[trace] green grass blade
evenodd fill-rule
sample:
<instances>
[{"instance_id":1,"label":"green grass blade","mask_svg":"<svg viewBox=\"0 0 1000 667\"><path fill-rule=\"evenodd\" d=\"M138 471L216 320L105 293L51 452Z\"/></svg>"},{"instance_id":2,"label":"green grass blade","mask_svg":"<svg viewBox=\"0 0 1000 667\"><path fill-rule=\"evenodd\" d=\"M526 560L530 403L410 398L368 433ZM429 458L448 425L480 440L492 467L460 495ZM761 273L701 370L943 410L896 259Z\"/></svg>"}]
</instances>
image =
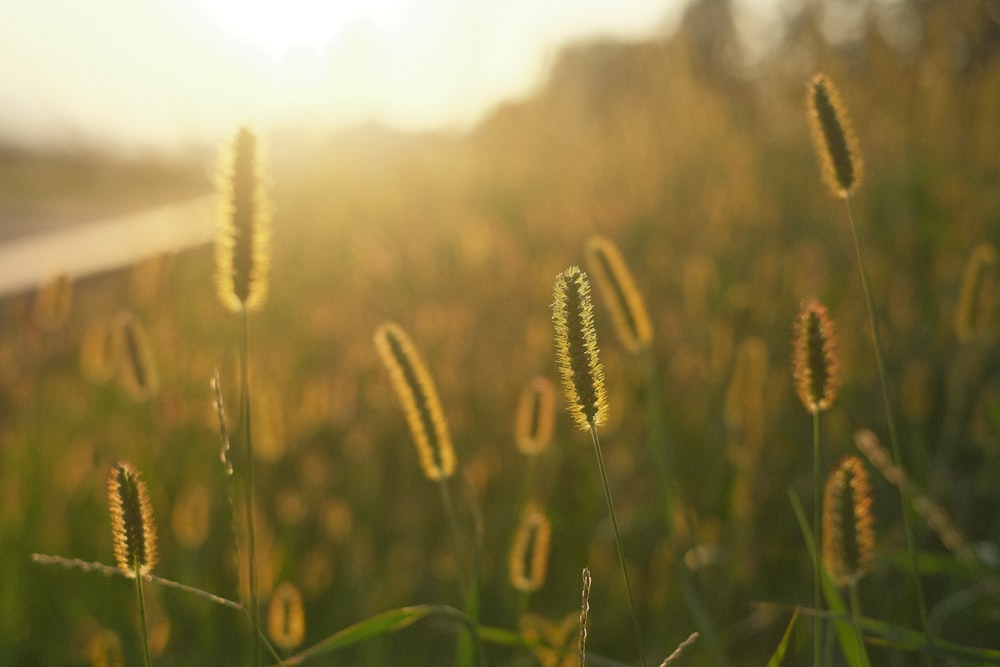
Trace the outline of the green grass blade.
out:
<instances>
[{"instance_id":1,"label":"green grass blade","mask_svg":"<svg viewBox=\"0 0 1000 667\"><path fill-rule=\"evenodd\" d=\"M463 623L467 622L465 615L455 608L442 605L415 605L383 612L339 631L309 648L283 661L285 666L294 666L321 655L337 650L389 633L403 629L422 619L432 616L443 616L452 618Z\"/></svg>"},{"instance_id":2,"label":"green grass blade","mask_svg":"<svg viewBox=\"0 0 1000 667\"><path fill-rule=\"evenodd\" d=\"M796 607L787 627L782 639L775 651L767 663L767 667L780 667L786 653L789 642L795 625L799 615L799 608Z\"/></svg>"}]
</instances>

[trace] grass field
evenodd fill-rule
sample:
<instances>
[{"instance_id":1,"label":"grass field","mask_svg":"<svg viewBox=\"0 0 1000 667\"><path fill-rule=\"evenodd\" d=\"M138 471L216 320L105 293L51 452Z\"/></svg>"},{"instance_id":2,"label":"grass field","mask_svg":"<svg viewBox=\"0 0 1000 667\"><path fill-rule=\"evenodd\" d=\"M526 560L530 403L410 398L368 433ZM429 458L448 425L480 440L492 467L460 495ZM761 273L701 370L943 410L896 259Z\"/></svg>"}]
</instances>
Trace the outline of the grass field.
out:
<instances>
[{"instance_id":1,"label":"grass field","mask_svg":"<svg viewBox=\"0 0 1000 667\"><path fill-rule=\"evenodd\" d=\"M922 36L917 47L896 51L874 26L857 42L831 47L809 14L792 28L784 51L744 77L699 27L697 8L674 39L637 45L589 44L564 53L547 87L531 100L501 108L470 136L405 136L374 128L338 135L289 130L269 135L273 234L269 298L249 320L255 452L257 572L263 604L283 581L296 585L305 606L305 638L286 657L384 611L436 604L471 614L457 582L460 567L477 596L486 664L576 664L583 567L592 573L587 639L588 664L636 664L638 656L613 533L589 434L574 427L557 393L553 441L543 454L529 458L515 447L515 418L522 391L539 375L558 383L550 308L556 274L585 260L586 240L600 233L618 246L651 315L652 343L643 355L630 354L616 337L606 302L594 291L596 323L610 416L599 432L644 640L645 661L657 665L694 631L701 633L673 665L767 665L799 605L783 665L812 662L813 568L789 493L799 498L811 524L814 492L812 419L796 396L791 366L793 325L802 300L813 296L827 305L837 333L841 391L820 422L822 482L847 453L862 457L871 480L875 559L857 590L862 615L879 622L863 626L872 665L998 664L999 639L1000 397L995 247L1000 219L1000 27L984 2L914 4ZM239 323L215 298L213 249L205 247L79 281L67 301L46 290L7 298L0 324L0 665L84 665L139 664L142 648L132 581L32 562L32 552L114 564L105 482L114 461L129 460L142 472L159 529L159 561L153 573L238 602L242 597L230 503L210 379L218 369L236 450L239 427ZM451 484L461 560L439 490L421 471L406 420L372 338L386 320L407 330L436 384L459 464ZM251 629L242 612L177 589L145 585L152 662L158 665L249 665ZM806 84L818 70L837 82L865 157L864 179L852 198L881 329L888 383L881 383L846 208L822 183L806 120ZM462 625L444 613L319 656L308 665L442 665L462 661ZM946 547L934 526L855 448L855 431L869 428L889 447L883 387L897 427L902 464L913 486L947 511L961 538ZM507 559L526 501L535 499L552 525L545 584L527 597L512 588ZM114 353L124 311L149 342L145 382L123 377ZM824 664L845 664L838 636L824 619ZM983 267L978 288L963 290L967 264L977 251ZM903 514L910 515L921 575L913 577ZM508 645L518 636L542 638L535 648ZM917 649L929 640L946 649L926 658ZM234 455L236 490L244 480L245 461ZM926 602L926 629L917 605L917 579Z\"/></svg>"}]
</instances>

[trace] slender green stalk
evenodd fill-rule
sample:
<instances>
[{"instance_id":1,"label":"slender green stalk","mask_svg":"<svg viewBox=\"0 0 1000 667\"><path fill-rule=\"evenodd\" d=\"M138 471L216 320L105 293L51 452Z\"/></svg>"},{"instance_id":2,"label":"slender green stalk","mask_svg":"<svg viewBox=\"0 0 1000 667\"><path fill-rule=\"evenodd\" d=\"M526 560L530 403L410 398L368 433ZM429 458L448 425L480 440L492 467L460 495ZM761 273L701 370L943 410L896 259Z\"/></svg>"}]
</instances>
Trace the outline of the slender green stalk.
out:
<instances>
[{"instance_id":1,"label":"slender green stalk","mask_svg":"<svg viewBox=\"0 0 1000 667\"><path fill-rule=\"evenodd\" d=\"M902 461L895 420L889 397L890 393L882 348L880 330L864 259L863 241L856 222L851 198L849 194L845 199L858 262L859 270L868 313L871 332L873 340L887 425L894 462L901 465ZM916 593L918 610L922 629L930 642L932 640L928 622L925 599L921 580L909 500L904 490L899 487L902 509L902 515Z\"/></svg>"},{"instance_id":2,"label":"slender green stalk","mask_svg":"<svg viewBox=\"0 0 1000 667\"><path fill-rule=\"evenodd\" d=\"M813 516L814 536L814 609L819 612L821 600L822 537L821 532L822 489L820 455L820 412L816 411L812 413L813 421L813 446L814 510ZM820 614L816 613L814 617L814 666L818 667L821 663L821 649L822 643Z\"/></svg>"},{"instance_id":3,"label":"slender green stalk","mask_svg":"<svg viewBox=\"0 0 1000 667\"><path fill-rule=\"evenodd\" d=\"M461 541L457 518L447 478L441 478L438 483L446 515L450 526L451 539L456 561L457 575L461 598L465 601L468 591L465 560L461 550Z\"/></svg>"},{"instance_id":4,"label":"slender green stalk","mask_svg":"<svg viewBox=\"0 0 1000 667\"><path fill-rule=\"evenodd\" d=\"M248 360L249 338L249 316L247 307L242 307L241 312L241 320L240 366L241 382L240 397L245 449L246 472L244 484L248 542L248 575L249 597L248 603L250 619L253 629L252 652L253 660L252 665L256 666L260 664L260 645L257 637L260 632L258 594L255 530L254 514L255 510L254 465L250 393L249 389L249 364Z\"/></svg>"},{"instance_id":5,"label":"slender green stalk","mask_svg":"<svg viewBox=\"0 0 1000 667\"><path fill-rule=\"evenodd\" d=\"M478 609L479 605L477 590L469 584L466 561L461 548L462 541L456 513L447 476L438 479L438 485L441 492L442 502L450 525L451 539L455 557L458 583L461 597L470 621L474 626L478 626ZM482 652L479 637L475 632L468 632L461 635L458 647L458 664L463 665L472 664L482 657ZM473 574L473 581L478 578Z\"/></svg>"},{"instance_id":6,"label":"slender green stalk","mask_svg":"<svg viewBox=\"0 0 1000 667\"><path fill-rule=\"evenodd\" d=\"M139 562L137 559L134 563L134 569L139 610L145 660L146 667L151 667L152 663L149 644L146 609Z\"/></svg>"},{"instance_id":7,"label":"slender green stalk","mask_svg":"<svg viewBox=\"0 0 1000 667\"><path fill-rule=\"evenodd\" d=\"M609 483L597 432L596 427L591 418L590 423L590 430L611 520L617 552L626 589L635 636L639 653L640 665L645 667L646 665L643 642L624 553Z\"/></svg>"}]
</instances>

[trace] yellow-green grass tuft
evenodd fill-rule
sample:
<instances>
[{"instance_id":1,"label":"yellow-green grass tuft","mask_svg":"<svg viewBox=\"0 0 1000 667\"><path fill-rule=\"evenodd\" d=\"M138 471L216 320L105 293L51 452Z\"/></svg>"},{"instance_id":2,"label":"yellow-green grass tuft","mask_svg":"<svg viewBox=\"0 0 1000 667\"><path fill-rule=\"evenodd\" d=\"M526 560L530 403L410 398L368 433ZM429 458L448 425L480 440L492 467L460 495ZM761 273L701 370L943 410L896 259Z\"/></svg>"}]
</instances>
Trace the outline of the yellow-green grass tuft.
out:
<instances>
[{"instance_id":1,"label":"yellow-green grass tuft","mask_svg":"<svg viewBox=\"0 0 1000 667\"><path fill-rule=\"evenodd\" d=\"M825 306L814 298L802 302L794 327L793 371L798 395L807 411L814 414L828 410L835 401L838 389L838 369L835 334L832 322Z\"/></svg>"},{"instance_id":2,"label":"yellow-green grass tuft","mask_svg":"<svg viewBox=\"0 0 1000 667\"><path fill-rule=\"evenodd\" d=\"M152 510L145 484L139 477L139 473L128 462L118 462L112 467L107 483L115 556L118 567L129 577L148 574L157 563L156 530Z\"/></svg>"},{"instance_id":3,"label":"yellow-green grass tuft","mask_svg":"<svg viewBox=\"0 0 1000 667\"><path fill-rule=\"evenodd\" d=\"M825 182L836 197L847 198L861 183L863 164L857 139L838 90L825 74L818 73L811 80L808 87L807 105L813 140Z\"/></svg>"},{"instance_id":4,"label":"yellow-green grass tuft","mask_svg":"<svg viewBox=\"0 0 1000 667\"><path fill-rule=\"evenodd\" d=\"M874 554L874 537L871 490L866 470L861 460L852 455L844 458L838 467L828 479L823 501L823 557L824 565L839 585L846 585L860 580L870 569Z\"/></svg>"},{"instance_id":5,"label":"yellow-green grass tuft","mask_svg":"<svg viewBox=\"0 0 1000 667\"><path fill-rule=\"evenodd\" d=\"M517 448L521 453L529 456L541 454L549 445L553 436L555 391L552 381L542 375L535 378L526 386L521 395L516 415L515 432L515 440Z\"/></svg>"},{"instance_id":6,"label":"yellow-green grass tuft","mask_svg":"<svg viewBox=\"0 0 1000 667\"><path fill-rule=\"evenodd\" d=\"M433 481L449 478L455 471L456 461L447 423L443 413L437 391L430 374L407 333L396 323L384 323L377 328L374 338L376 347L402 405L416 446L421 467L428 478Z\"/></svg>"},{"instance_id":7,"label":"yellow-green grass tuft","mask_svg":"<svg viewBox=\"0 0 1000 667\"><path fill-rule=\"evenodd\" d=\"M526 593L535 592L543 586L546 578L551 536L551 525L546 515L537 504L531 503L526 507L514 539L509 562L509 575L512 586L517 590Z\"/></svg>"},{"instance_id":8,"label":"yellow-green grass tuft","mask_svg":"<svg viewBox=\"0 0 1000 667\"><path fill-rule=\"evenodd\" d=\"M588 267L601 294L605 304L609 308L617 336L626 349L632 353L639 353L648 348L653 340L652 328L642 295L637 288L631 272L616 245L610 240L602 236L596 235L587 240L585 249Z\"/></svg>"},{"instance_id":9,"label":"yellow-green grass tuft","mask_svg":"<svg viewBox=\"0 0 1000 667\"><path fill-rule=\"evenodd\" d=\"M248 128L241 128L237 132L225 154L219 180L219 220L215 249L217 295L224 306L233 312L258 310L266 301L270 255L270 204L264 185L264 173L260 140Z\"/></svg>"},{"instance_id":10,"label":"yellow-green grass tuft","mask_svg":"<svg viewBox=\"0 0 1000 667\"><path fill-rule=\"evenodd\" d=\"M607 422L608 409L603 368L598 357L598 345L588 278L586 273L576 266L572 266L556 277L552 310L557 360L572 419L580 429L587 430Z\"/></svg>"}]
</instances>

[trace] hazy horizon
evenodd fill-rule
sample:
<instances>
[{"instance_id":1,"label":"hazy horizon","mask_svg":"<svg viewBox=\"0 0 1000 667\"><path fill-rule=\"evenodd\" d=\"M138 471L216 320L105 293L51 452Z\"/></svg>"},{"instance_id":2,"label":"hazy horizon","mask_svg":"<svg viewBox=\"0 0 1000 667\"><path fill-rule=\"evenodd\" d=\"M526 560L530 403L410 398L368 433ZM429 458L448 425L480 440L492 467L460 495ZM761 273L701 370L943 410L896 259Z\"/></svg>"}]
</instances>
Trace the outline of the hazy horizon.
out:
<instances>
[{"instance_id":1,"label":"hazy horizon","mask_svg":"<svg viewBox=\"0 0 1000 667\"><path fill-rule=\"evenodd\" d=\"M500 103L527 96L543 82L559 50L571 43L597 38L641 39L670 33L688 0L559 1L537 4L524 0L502 6L453 0L380 0L356 4L293 0L276 9L265 0L238 3L227 0L185 0L130 3L123 0L98 0L85 4L52 5L52 1L11 0L0 33L0 61L5 63L5 76L0 82L0 142L38 148L85 144L120 151L175 151L206 144L244 121L267 127L317 123L332 128L375 121L401 130L466 129Z\"/></svg>"}]
</instances>

